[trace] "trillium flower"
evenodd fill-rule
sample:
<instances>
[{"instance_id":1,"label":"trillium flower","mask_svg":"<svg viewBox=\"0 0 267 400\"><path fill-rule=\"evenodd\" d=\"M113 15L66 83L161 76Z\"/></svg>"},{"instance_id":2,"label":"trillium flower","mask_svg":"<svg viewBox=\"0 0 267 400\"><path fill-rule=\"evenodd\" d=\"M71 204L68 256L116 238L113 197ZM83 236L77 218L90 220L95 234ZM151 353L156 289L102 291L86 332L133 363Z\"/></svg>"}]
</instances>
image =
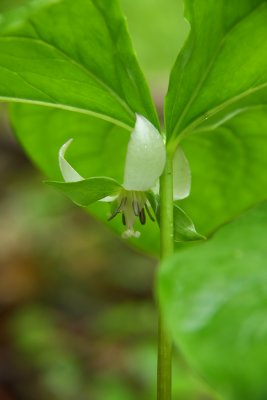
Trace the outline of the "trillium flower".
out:
<instances>
[{"instance_id":1,"label":"trillium flower","mask_svg":"<svg viewBox=\"0 0 267 400\"><path fill-rule=\"evenodd\" d=\"M127 149L124 173L124 178L122 186L111 178L100 177L85 179L73 168L65 158L65 153L72 141L72 138L64 144L59 151L59 164L61 172L65 182L71 183L84 182L91 189L89 201L84 195L81 201L77 201L77 195L74 199L79 205L87 205L96 200L108 202L112 202L115 207L109 218L109 221L121 213L122 217L122 221L126 228L122 235L123 238L136 237L140 237L140 232L134 230L134 225L138 217L142 225L146 223L146 215L148 215L153 222L154 219L150 210L150 205L147 194L148 191L158 192L158 186L159 178L163 171L166 159L166 154L165 145L161 136L157 129L143 116L137 115L135 126L131 134ZM190 171L188 162L182 150L178 148L175 155L173 163L174 167L174 198L175 200L184 198L188 196L190 191Z\"/></svg>"}]
</instances>

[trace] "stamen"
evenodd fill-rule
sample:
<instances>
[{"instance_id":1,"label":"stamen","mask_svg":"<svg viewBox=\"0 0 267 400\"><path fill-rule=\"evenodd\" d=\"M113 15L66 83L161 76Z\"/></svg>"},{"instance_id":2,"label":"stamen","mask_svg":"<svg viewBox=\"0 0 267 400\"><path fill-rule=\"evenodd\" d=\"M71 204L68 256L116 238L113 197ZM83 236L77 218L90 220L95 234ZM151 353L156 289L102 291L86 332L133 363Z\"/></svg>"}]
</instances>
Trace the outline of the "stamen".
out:
<instances>
[{"instance_id":1,"label":"stamen","mask_svg":"<svg viewBox=\"0 0 267 400\"><path fill-rule=\"evenodd\" d=\"M127 202L127 197L123 197L121 200L120 204L119 205L116 209L107 220L110 221L115 218L117 214L121 212L122 208L123 209Z\"/></svg>"},{"instance_id":2,"label":"stamen","mask_svg":"<svg viewBox=\"0 0 267 400\"><path fill-rule=\"evenodd\" d=\"M110 221L116 217L116 216L119 212L119 206L111 215L107 220L108 221Z\"/></svg>"},{"instance_id":3,"label":"stamen","mask_svg":"<svg viewBox=\"0 0 267 400\"><path fill-rule=\"evenodd\" d=\"M146 212L151 220L155 222L155 220L150 211L146 202L147 200L144 194L140 192L130 191L124 191L119 195L118 202L118 207L113 212L108 219L108 221L112 220L117 214L121 213L122 224L127 227L126 231L122 234L123 238L136 237L136 238L140 236L140 232L133 230L133 226L137 217L139 217L140 222L143 226L146 222Z\"/></svg>"},{"instance_id":4,"label":"stamen","mask_svg":"<svg viewBox=\"0 0 267 400\"><path fill-rule=\"evenodd\" d=\"M152 215L146 202L145 204L145 208L148 215L150 219L154 222L155 222L155 219Z\"/></svg>"},{"instance_id":5,"label":"stamen","mask_svg":"<svg viewBox=\"0 0 267 400\"><path fill-rule=\"evenodd\" d=\"M125 206L127 202L127 197L123 197L120 204L119 209L120 212Z\"/></svg>"},{"instance_id":6,"label":"stamen","mask_svg":"<svg viewBox=\"0 0 267 400\"><path fill-rule=\"evenodd\" d=\"M139 219L142 225L143 225L147 222L146 221L145 211L143 207L139 214Z\"/></svg>"},{"instance_id":7,"label":"stamen","mask_svg":"<svg viewBox=\"0 0 267 400\"><path fill-rule=\"evenodd\" d=\"M140 213L140 209L138 201L134 200L133 199L132 204L133 209L135 216L136 216L138 217Z\"/></svg>"}]
</instances>

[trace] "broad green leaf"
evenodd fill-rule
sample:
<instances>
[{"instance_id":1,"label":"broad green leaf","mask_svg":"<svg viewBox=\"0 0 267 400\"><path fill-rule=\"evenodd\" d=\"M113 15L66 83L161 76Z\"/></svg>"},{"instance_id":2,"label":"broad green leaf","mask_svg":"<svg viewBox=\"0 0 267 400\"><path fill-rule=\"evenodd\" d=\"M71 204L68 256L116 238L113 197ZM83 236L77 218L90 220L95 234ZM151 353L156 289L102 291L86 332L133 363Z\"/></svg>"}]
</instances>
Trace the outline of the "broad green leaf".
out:
<instances>
[{"instance_id":1,"label":"broad green leaf","mask_svg":"<svg viewBox=\"0 0 267 400\"><path fill-rule=\"evenodd\" d=\"M55 180L62 180L62 176L59 168L58 159L58 153L60 148L68 139L73 138L71 146L66 155L67 159L73 167L77 170L79 174L85 178L89 178L95 176L107 176L116 180L122 184L123 179L126 151L130 133L122 128L91 116L47 107L14 104L11 109L10 116L18 138L25 150L48 178Z\"/></svg>"},{"instance_id":2,"label":"broad green leaf","mask_svg":"<svg viewBox=\"0 0 267 400\"><path fill-rule=\"evenodd\" d=\"M188 39L176 62L171 75L165 110L165 118L168 136L171 141L182 141L183 148L190 163L192 174L192 188L190 197L182 201L181 206L192 218L198 230L207 235L245 210L266 198L267 129L267 2L260 0L245 0L241 2L234 2L230 0L218 0L196 1L185 0L185 14L191 26L191 31Z\"/></svg>"},{"instance_id":3,"label":"broad green leaf","mask_svg":"<svg viewBox=\"0 0 267 400\"><path fill-rule=\"evenodd\" d=\"M259 107L238 115L225 123L217 129L215 134L212 129L205 129L201 132L190 135L182 144L190 163L192 175L192 188L190 197L180 202L182 207L192 218L200 232L208 236L219 227L252 206L267 198L267 176L266 172L267 150L267 107Z\"/></svg>"},{"instance_id":4,"label":"broad green leaf","mask_svg":"<svg viewBox=\"0 0 267 400\"><path fill-rule=\"evenodd\" d=\"M195 129L204 121L212 116L221 113L229 107L236 112L243 107L245 102L246 106L267 104L267 4L266 0L244 0L240 2L234 2L230 0L199 0L193 1L185 0L185 14L191 26L190 35L183 49L178 57L172 72L166 102L166 121L167 133L169 137L187 133Z\"/></svg>"},{"instance_id":5,"label":"broad green leaf","mask_svg":"<svg viewBox=\"0 0 267 400\"><path fill-rule=\"evenodd\" d=\"M168 260L161 266L158 278L158 286L160 303L176 344L180 347L195 369L215 387L226 395L225 399L265 400L267 391L266 373L267 365L267 333L266 316L267 294L266 284L267 276L266 262L267 254L267 203L265 202L221 229L211 240L200 246L195 246L193 250L185 249Z\"/></svg>"},{"instance_id":6,"label":"broad green leaf","mask_svg":"<svg viewBox=\"0 0 267 400\"><path fill-rule=\"evenodd\" d=\"M74 2L70 0L58 0L45 7L33 7L32 12L26 12L24 21L14 13L14 19L3 15L0 24L0 100L31 103L44 105L91 115L109 121L130 131L135 121L135 112L143 115L158 127L157 118L151 98L141 71L137 63L129 38L125 21L121 14L117 0L78 0Z\"/></svg>"},{"instance_id":7,"label":"broad green leaf","mask_svg":"<svg viewBox=\"0 0 267 400\"><path fill-rule=\"evenodd\" d=\"M29 105L15 105L12 113L13 124L22 145L30 157L37 163L48 178L56 180L61 178L57 160L59 147L71 137L75 139L68 157L80 174L86 178L105 175L122 182L127 144L130 130L134 125L136 112L147 117L153 124L158 125L157 118L142 74L138 66L129 40L125 23L116 1L84 1L72 2L67 0L57 2L49 7L29 13L29 9L23 14L29 17L21 24L21 12L17 22L8 17L8 21L2 20L0 71L2 66L3 74L0 74L0 96L6 100L23 101L52 106L48 108ZM142 232L142 241L137 242L139 246L152 252L157 252L159 244L157 224L152 224L150 229L137 228ZM95 204L90 207L93 213L106 220L107 204ZM118 232L122 232L121 222L117 218L109 224ZM102 114L98 118L94 118L98 108ZM67 110L77 111L76 114Z\"/></svg>"},{"instance_id":8,"label":"broad green leaf","mask_svg":"<svg viewBox=\"0 0 267 400\"><path fill-rule=\"evenodd\" d=\"M105 197L110 196L116 195L122 187L119 183L114 180L110 178L104 177L93 177L81 181L71 182L65 182L47 181L46 183L60 190L69 197L72 201L78 205L85 207Z\"/></svg>"}]
</instances>

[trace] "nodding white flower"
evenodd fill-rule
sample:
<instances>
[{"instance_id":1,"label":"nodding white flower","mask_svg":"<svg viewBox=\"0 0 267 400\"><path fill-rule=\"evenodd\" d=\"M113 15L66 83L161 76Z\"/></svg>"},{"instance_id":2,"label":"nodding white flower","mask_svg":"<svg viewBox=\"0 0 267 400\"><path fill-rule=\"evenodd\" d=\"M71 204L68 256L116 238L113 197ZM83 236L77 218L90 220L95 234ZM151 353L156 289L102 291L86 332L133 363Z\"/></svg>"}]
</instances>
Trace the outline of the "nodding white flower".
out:
<instances>
[{"instance_id":1,"label":"nodding white flower","mask_svg":"<svg viewBox=\"0 0 267 400\"><path fill-rule=\"evenodd\" d=\"M126 228L122 235L123 238L136 237L140 237L140 232L134 230L134 224L138 217L142 225L146 223L146 213L153 222L154 220L149 208L150 205L147 197L146 192L150 190L157 192L159 178L163 171L166 159L166 152L163 140L157 129L143 116L136 115L136 124L131 134L127 149L124 173L124 180L120 189L115 195L104 197L99 201L114 202L116 206L113 212L107 220L113 219L117 214L122 214L122 221ZM174 180L178 182L174 187L174 199L180 199L188 196L190 191L190 171L188 162L182 150L179 147L174 158ZM85 180L68 162L65 158L65 153L73 139L69 139L59 150L59 164L62 175L66 182L75 182Z\"/></svg>"}]
</instances>

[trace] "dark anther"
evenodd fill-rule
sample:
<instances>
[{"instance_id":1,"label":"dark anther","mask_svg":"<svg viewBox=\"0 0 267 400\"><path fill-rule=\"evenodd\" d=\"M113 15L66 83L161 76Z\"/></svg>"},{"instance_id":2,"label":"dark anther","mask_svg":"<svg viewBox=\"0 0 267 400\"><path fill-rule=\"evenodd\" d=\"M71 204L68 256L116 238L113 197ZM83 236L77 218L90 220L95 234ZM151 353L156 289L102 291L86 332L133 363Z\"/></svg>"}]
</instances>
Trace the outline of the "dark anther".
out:
<instances>
[{"instance_id":1,"label":"dark anther","mask_svg":"<svg viewBox=\"0 0 267 400\"><path fill-rule=\"evenodd\" d=\"M114 218L115 218L118 213L123 209L127 201L127 197L123 197L125 198L122 198L120 203L118 207L116 209L111 215L108 219L108 221L110 221Z\"/></svg>"},{"instance_id":2,"label":"dark anther","mask_svg":"<svg viewBox=\"0 0 267 400\"><path fill-rule=\"evenodd\" d=\"M117 208L111 215L108 219L108 221L110 221L116 217L116 216L119 212L119 208Z\"/></svg>"},{"instance_id":3,"label":"dark anther","mask_svg":"<svg viewBox=\"0 0 267 400\"><path fill-rule=\"evenodd\" d=\"M150 219L154 222L155 222L155 219L152 215L146 202L145 204L145 208Z\"/></svg>"},{"instance_id":4,"label":"dark anther","mask_svg":"<svg viewBox=\"0 0 267 400\"><path fill-rule=\"evenodd\" d=\"M139 214L139 219L142 225L143 225L147 222L146 221L145 211L143 207Z\"/></svg>"},{"instance_id":5,"label":"dark anther","mask_svg":"<svg viewBox=\"0 0 267 400\"><path fill-rule=\"evenodd\" d=\"M127 197L126 197L122 198L122 199L118 208L118 212L119 212L123 209L127 202Z\"/></svg>"},{"instance_id":6,"label":"dark anther","mask_svg":"<svg viewBox=\"0 0 267 400\"><path fill-rule=\"evenodd\" d=\"M139 216L140 212L140 210L139 203L137 201L133 200L132 203L132 205L135 216Z\"/></svg>"},{"instance_id":7,"label":"dark anther","mask_svg":"<svg viewBox=\"0 0 267 400\"><path fill-rule=\"evenodd\" d=\"M124 213L122 213L122 222L124 226L126 225L126 221Z\"/></svg>"}]
</instances>

